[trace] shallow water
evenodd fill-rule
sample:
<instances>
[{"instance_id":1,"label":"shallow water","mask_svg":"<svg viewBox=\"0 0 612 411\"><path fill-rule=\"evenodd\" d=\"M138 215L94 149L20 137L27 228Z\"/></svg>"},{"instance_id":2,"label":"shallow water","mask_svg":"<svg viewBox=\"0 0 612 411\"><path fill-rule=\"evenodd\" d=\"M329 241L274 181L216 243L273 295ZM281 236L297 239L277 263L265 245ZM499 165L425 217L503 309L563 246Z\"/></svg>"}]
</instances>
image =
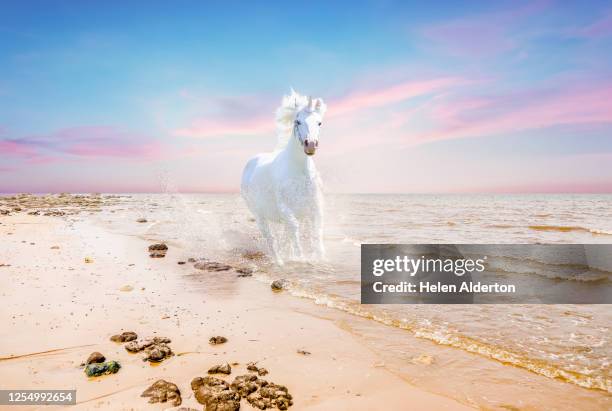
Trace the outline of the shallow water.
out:
<instances>
[{"instance_id":1,"label":"shallow water","mask_svg":"<svg viewBox=\"0 0 612 411\"><path fill-rule=\"evenodd\" d=\"M476 243L480 244L527 243L612 243L612 195L326 195L325 242L328 256L325 262L291 263L279 268L265 259L244 261L243 252L264 249L255 224L238 195L195 194L191 195L161 194L157 195L134 195L101 216L119 229L128 222L130 226L129 233L133 234L133 220L146 216L152 223L142 224L142 235L152 239L161 239L181 245L198 257L252 264L257 268L257 278L263 281L281 277L291 280L291 293L402 330L413 336L529 370L537 374L566 381L578 386L606 393L612 393L611 348L609 340L612 311L609 305L360 305L360 243ZM532 275L533 287L546 287L561 281L578 281L554 274L553 268L518 275ZM583 282L585 287L611 282L610 272L604 272L597 278ZM393 352L402 350L401 341L389 338L388 346L378 348ZM373 335L381 345L386 340Z\"/></svg>"}]
</instances>

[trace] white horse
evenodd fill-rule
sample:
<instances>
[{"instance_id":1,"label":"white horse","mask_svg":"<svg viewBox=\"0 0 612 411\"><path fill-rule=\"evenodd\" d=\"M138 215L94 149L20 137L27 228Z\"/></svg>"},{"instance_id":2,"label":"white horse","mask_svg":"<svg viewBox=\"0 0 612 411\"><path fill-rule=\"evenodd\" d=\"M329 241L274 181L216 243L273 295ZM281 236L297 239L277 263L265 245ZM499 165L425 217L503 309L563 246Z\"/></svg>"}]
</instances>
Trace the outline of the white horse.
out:
<instances>
[{"instance_id":1,"label":"white horse","mask_svg":"<svg viewBox=\"0 0 612 411\"><path fill-rule=\"evenodd\" d=\"M291 94L283 97L282 104L276 111L279 145L276 151L257 155L248 161L242 174L241 193L254 217L272 255L278 264L283 264L283 257L300 260L305 257L306 250L317 258L322 258L325 252L322 237L322 198L321 183L312 157L319 146L319 132L326 109L324 100L301 96L291 89Z\"/></svg>"}]
</instances>

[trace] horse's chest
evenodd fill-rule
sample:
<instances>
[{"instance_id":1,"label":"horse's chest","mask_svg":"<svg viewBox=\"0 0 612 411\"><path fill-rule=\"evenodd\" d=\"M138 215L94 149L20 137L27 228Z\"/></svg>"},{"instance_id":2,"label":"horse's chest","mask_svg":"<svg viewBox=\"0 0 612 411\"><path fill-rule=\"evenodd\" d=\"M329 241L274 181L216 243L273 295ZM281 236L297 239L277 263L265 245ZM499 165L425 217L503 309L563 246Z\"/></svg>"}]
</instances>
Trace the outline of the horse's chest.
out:
<instances>
[{"instance_id":1,"label":"horse's chest","mask_svg":"<svg viewBox=\"0 0 612 411\"><path fill-rule=\"evenodd\" d=\"M299 211L303 209L310 209L317 203L319 192L319 187L317 179L297 178L291 178L284 181L284 184L279 189L279 195L281 196L281 200L294 211Z\"/></svg>"}]
</instances>

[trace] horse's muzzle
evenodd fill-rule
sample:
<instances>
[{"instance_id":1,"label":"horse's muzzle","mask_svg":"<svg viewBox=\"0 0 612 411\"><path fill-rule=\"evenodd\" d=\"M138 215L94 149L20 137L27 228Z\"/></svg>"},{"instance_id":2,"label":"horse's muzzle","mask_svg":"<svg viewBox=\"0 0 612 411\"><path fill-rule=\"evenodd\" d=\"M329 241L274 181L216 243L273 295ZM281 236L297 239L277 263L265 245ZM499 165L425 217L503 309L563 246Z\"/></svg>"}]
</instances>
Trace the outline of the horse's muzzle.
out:
<instances>
[{"instance_id":1,"label":"horse's muzzle","mask_svg":"<svg viewBox=\"0 0 612 411\"><path fill-rule=\"evenodd\" d=\"M304 143L304 150L305 154L310 156L315 154L317 146L317 144L315 141L311 140L305 140Z\"/></svg>"}]
</instances>

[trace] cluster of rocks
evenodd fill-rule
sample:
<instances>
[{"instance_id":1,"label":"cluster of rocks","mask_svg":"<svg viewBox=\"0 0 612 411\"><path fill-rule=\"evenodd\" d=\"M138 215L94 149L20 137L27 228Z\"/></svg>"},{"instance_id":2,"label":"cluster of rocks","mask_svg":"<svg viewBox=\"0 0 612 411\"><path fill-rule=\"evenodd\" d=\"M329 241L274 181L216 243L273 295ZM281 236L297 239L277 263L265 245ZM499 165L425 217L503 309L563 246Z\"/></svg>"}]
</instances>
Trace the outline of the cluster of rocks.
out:
<instances>
[{"instance_id":1,"label":"cluster of rocks","mask_svg":"<svg viewBox=\"0 0 612 411\"><path fill-rule=\"evenodd\" d=\"M233 267L227 264L202 258L198 259L190 258L186 262L194 263L193 267L200 270L211 272L219 272L228 271L233 269L237 274L238 277L252 277L254 270L249 267ZM273 291L281 291L287 289L289 282L285 279L278 279L271 282L270 286ZM259 258L259 253L252 257L250 253L249 255L251 259ZM178 261L179 266L186 263L183 261ZM151 251L152 246L148 248Z\"/></svg>"},{"instance_id":2,"label":"cluster of rocks","mask_svg":"<svg viewBox=\"0 0 612 411\"><path fill-rule=\"evenodd\" d=\"M246 368L251 373L237 376L231 383L211 375L194 378L191 382L191 388L198 403L204 405L206 411L239 411L241 399L245 399L252 407L262 410L276 408L280 410L286 410L293 405L293 399L287 387L259 378L268 374L268 370L262 367L258 367L256 362L248 362ZM156 362L161 361L174 354L168 345L172 340L165 337L156 337L145 339L139 339L137 333L130 331L126 331L109 337L112 342L125 343L125 349L132 353L144 351L146 355L144 360ZM142 392L141 397L148 398L148 403L170 403L175 407L181 406L182 401L181 392L176 384L160 378ZM116 361L107 361L104 355L99 352L92 352L84 363L86 376L92 377L119 372L121 365ZM221 374L230 375L233 369L228 362L212 366L208 370L208 374ZM227 338L222 336L214 336L209 339L210 344L215 345L227 342Z\"/></svg>"},{"instance_id":3,"label":"cluster of rocks","mask_svg":"<svg viewBox=\"0 0 612 411\"><path fill-rule=\"evenodd\" d=\"M231 265L224 263L210 260L206 258L195 258L191 257L187 259L187 262L192 263L194 268L200 270L210 272L223 272L232 270L236 272L238 277L250 277L253 275L254 269L249 267L235 267ZM185 264L185 261L179 261L178 264Z\"/></svg>"},{"instance_id":4,"label":"cluster of rocks","mask_svg":"<svg viewBox=\"0 0 612 411\"><path fill-rule=\"evenodd\" d=\"M216 345L225 343L229 340L226 337L222 336L214 336L209 339L209 343L212 345Z\"/></svg>"},{"instance_id":5,"label":"cluster of rocks","mask_svg":"<svg viewBox=\"0 0 612 411\"><path fill-rule=\"evenodd\" d=\"M165 257L168 250L168 246L164 243L155 243L157 244L153 244L148 247L149 252L149 256L152 258L161 258Z\"/></svg>"},{"instance_id":6,"label":"cluster of rocks","mask_svg":"<svg viewBox=\"0 0 612 411\"><path fill-rule=\"evenodd\" d=\"M287 280L282 279L278 279L273 281L270 286L273 291L280 291L286 288L288 284Z\"/></svg>"},{"instance_id":7,"label":"cluster of rocks","mask_svg":"<svg viewBox=\"0 0 612 411\"><path fill-rule=\"evenodd\" d=\"M149 403L164 403L169 401L175 406L179 406L182 402L181 394L176 384L161 379L155 382L142 393L141 397L149 397Z\"/></svg>"},{"instance_id":8,"label":"cluster of rocks","mask_svg":"<svg viewBox=\"0 0 612 411\"><path fill-rule=\"evenodd\" d=\"M97 363L101 363L105 362L106 359L104 355L99 352L94 352L90 354L85 363L81 365L87 365Z\"/></svg>"},{"instance_id":9,"label":"cluster of rocks","mask_svg":"<svg viewBox=\"0 0 612 411\"><path fill-rule=\"evenodd\" d=\"M260 251L247 251L243 253L242 252L242 257L248 260L262 260L266 258L266 254Z\"/></svg>"},{"instance_id":10,"label":"cluster of rocks","mask_svg":"<svg viewBox=\"0 0 612 411\"><path fill-rule=\"evenodd\" d=\"M134 332L128 331L110 337L111 341L119 343L126 343L124 347L128 352L135 353L144 351L143 361L156 362L160 362L174 355L171 348L168 344L172 341L166 337L155 337L143 339L138 339L138 335Z\"/></svg>"},{"instance_id":11,"label":"cluster of rocks","mask_svg":"<svg viewBox=\"0 0 612 411\"><path fill-rule=\"evenodd\" d=\"M253 269L246 267L240 267L242 268L237 268L236 271L239 274L236 276L241 277L251 277L253 274Z\"/></svg>"},{"instance_id":12,"label":"cluster of rocks","mask_svg":"<svg viewBox=\"0 0 612 411\"><path fill-rule=\"evenodd\" d=\"M288 391L287 387L260 379L253 375L247 376L253 381L252 384L256 385L259 389L249 394L246 398L249 403L254 407L263 410L276 407L281 410L287 410L293 403L291 394Z\"/></svg>"},{"instance_id":13,"label":"cluster of rocks","mask_svg":"<svg viewBox=\"0 0 612 411\"><path fill-rule=\"evenodd\" d=\"M116 335L111 336L110 339L111 341L119 343L128 342L136 340L138 337L136 333L131 331L126 331Z\"/></svg>"},{"instance_id":14,"label":"cluster of rocks","mask_svg":"<svg viewBox=\"0 0 612 411\"><path fill-rule=\"evenodd\" d=\"M287 410L293 403L291 394L288 391L287 387L262 379L253 374L238 375L231 384L219 378L211 376L201 377L197 377L192 380L191 385L196 400L201 404L205 405L207 411L235 411L240 409L240 402L243 397L254 407L263 410L270 408L277 408L280 410Z\"/></svg>"},{"instance_id":15,"label":"cluster of rocks","mask_svg":"<svg viewBox=\"0 0 612 411\"><path fill-rule=\"evenodd\" d=\"M205 405L207 411L235 411L240 409L240 404L241 396L237 391L230 389L230 385L225 380L210 376L204 377L196 377L191 382L191 388L197 401L201 404Z\"/></svg>"},{"instance_id":16,"label":"cluster of rocks","mask_svg":"<svg viewBox=\"0 0 612 411\"><path fill-rule=\"evenodd\" d=\"M73 215L84 211L95 212L101 211L103 206L116 203L117 196L103 196L99 194L79 195L64 193L56 195L35 195L24 193L11 196L0 196L0 215L10 215L16 213L26 213L30 215L56 216Z\"/></svg>"},{"instance_id":17,"label":"cluster of rocks","mask_svg":"<svg viewBox=\"0 0 612 411\"><path fill-rule=\"evenodd\" d=\"M143 361L156 362L160 362L174 355L171 349L167 344L171 343L171 339L164 337L155 337L151 338L131 341L125 345L125 349L129 352L135 353L144 351Z\"/></svg>"},{"instance_id":18,"label":"cluster of rocks","mask_svg":"<svg viewBox=\"0 0 612 411\"><path fill-rule=\"evenodd\" d=\"M216 272L223 271L227 271L232 269L231 266L223 263L212 261L205 260L201 260L194 264L194 268L201 270Z\"/></svg>"},{"instance_id":19,"label":"cluster of rocks","mask_svg":"<svg viewBox=\"0 0 612 411\"><path fill-rule=\"evenodd\" d=\"M116 361L110 361L106 362L105 356L99 352L92 352L89 356L85 362L80 365L85 366L84 373L89 377L94 377L103 375L108 374L112 374L118 372L121 367L120 363Z\"/></svg>"},{"instance_id":20,"label":"cluster of rocks","mask_svg":"<svg viewBox=\"0 0 612 411\"><path fill-rule=\"evenodd\" d=\"M85 372L88 377L95 377L107 374L113 374L118 372L121 367L120 363L116 361L109 361L107 362L96 363L88 364L85 368Z\"/></svg>"},{"instance_id":21,"label":"cluster of rocks","mask_svg":"<svg viewBox=\"0 0 612 411\"><path fill-rule=\"evenodd\" d=\"M258 374L260 376L264 376L268 374L268 370L262 367L258 367L255 362L251 362L247 364L247 370Z\"/></svg>"},{"instance_id":22,"label":"cluster of rocks","mask_svg":"<svg viewBox=\"0 0 612 411\"><path fill-rule=\"evenodd\" d=\"M59 210L50 210L45 212L41 215L46 216L53 216L57 217L66 215L66 212ZM31 212L27 214L36 215L40 215L40 213L41 212L37 211L32 213L33 212Z\"/></svg>"},{"instance_id":23,"label":"cluster of rocks","mask_svg":"<svg viewBox=\"0 0 612 411\"><path fill-rule=\"evenodd\" d=\"M224 364L216 365L212 367L208 370L208 374L224 374L228 375L231 374L231 366L227 363Z\"/></svg>"}]
</instances>

